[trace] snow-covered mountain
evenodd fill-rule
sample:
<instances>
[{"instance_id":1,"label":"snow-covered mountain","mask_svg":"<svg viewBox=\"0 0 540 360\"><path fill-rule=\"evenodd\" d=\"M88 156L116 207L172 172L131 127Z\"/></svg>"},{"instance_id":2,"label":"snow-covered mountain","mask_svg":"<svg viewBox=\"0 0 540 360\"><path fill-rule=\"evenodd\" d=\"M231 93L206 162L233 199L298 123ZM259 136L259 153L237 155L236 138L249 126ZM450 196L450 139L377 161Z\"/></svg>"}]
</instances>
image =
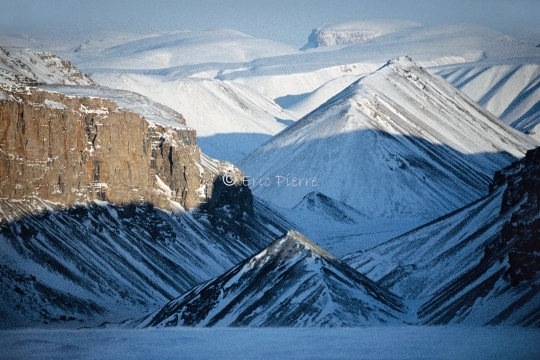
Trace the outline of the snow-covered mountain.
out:
<instances>
[{"instance_id":1,"label":"snow-covered mountain","mask_svg":"<svg viewBox=\"0 0 540 360\"><path fill-rule=\"evenodd\" d=\"M444 78L503 121L511 126L540 140L540 59L536 58L531 59L509 60L499 63L476 64L444 67L439 70L433 70Z\"/></svg>"},{"instance_id":2,"label":"snow-covered mountain","mask_svg":"<svg viewBox=\"0 0 540 360\"><path fill-rule=\"evenodd\" d=\"M418 304L417 315L420 323L443 324L447 323L539 326L538 315L540 308L540 268L538 264L538 219L540 215L538 208L538 189L540 158L540 148L527 152L527 157L497 173L491 186L492 192L487 196L457 211L369 250L348 255L343 260L382 286Z\"/></svg>"},{"instance_id":3,"label":"snow-covered mountain","mask_svg":"<svg viewBox=\"0 0 540 360\"><path fill-rule=\"evenodd\" d=\"M362 21L334 24L326 24L313 30L308 39L308 43L302 47L302 50L319 47L349 44L370 40L377 37L408 28L421 26L420 24L410 21L402 21L397 20L393 21Z\"/></svg>"},{"instance_id":4,"label":"snow-covered mountain","mask_svg":"<svg viewBox=\"0 0 540 360\"><path fill-rule=\"evenodd\" d=\"M35 326L94 326L104 321L118 321L152 311L199 283L220 274L238 262L258 251L291 226L266 208L264 204L256 202L251 210L253 214L240 217L229 216L226 209L220 208L211 211L202 209L194 212L171 214L149 204L118 206L98 201L60 209L58 204L39 199L15 200L1 199L0 208L1 213L18 214L19 219L0 226L0 249L2 254L0 269L2 288L0 292L1 328Z\"/></svg>"},{"instance_id":5,"label":"snow-covered mountain","mask_svg":"<svg viewBox=\"0 0 540 360\"><path fill-rule=\"evenodd\" d=\"M381 34L371 40L337 46L328 46L306 51L298 51L287 46L224 29L201 32L182 32L142 34L130 36L113 33L108 37L104 34L91 39L80 48L76 47L62 54L102 85L139 92L184 114L188 124L199 132L203 149L211 155L235 161L273 136L292 120L296 120L312 111L362 76L375 71L389 59L405 55L411 56L420 65L428 68L451 64L457 67L487 66L495 61L538 63L540 56L538 49L495 31L475 25L419 26L406 22L381 21L369 23L356 22L321 26L323 30L344 31L369 28ZM499 95L504 102L521 102L511 93L500 91ZM478 84L481 91L487 91L483 82ZM217 82L201 82L200 78ZM238 98L240 102L234 101L230 96ZM474 99L478 99L470 92L466 91ZM272 100L284 109L276 107Z\"/></svg>"},{"instance_id":6,"label":"snow-covered mountain","mask_svg":"<svg viewBox=\"0 0 540 360\"><path fill-rule=\"evenodd\" d=\"M222 275L199 285L180 297L170 302L159 310L143 319L137 326L142 327L193 326L288 326L295 327L324 326L328 327L391 324L398 324L406 309L399 298L379 287L368 279L308 240L296 231L290 231L285 235L278 239L259 253L243 261Z\"/></svg>"},{"instance_id":7,"label":"snow-covered mountain","mask_svg":"<svg viewBox=\"0 0 540 360\"><path fill-rule=\"evenodd\" d=\"M181 113L187 120L187 124L197 130L198 143L209 156L231 161L236 161L247 155L280 131L293 122L290 115L282 110L274 101L246 87L231 82L207 79L188 78L171 76L167 73L157 72L155 76L135 74L103 73L94 74L93 78L99 83L112 88L128 90L142 94L172 108Z\"/></svg>"},{"instance_id":8,"label":"snow-covered mountain","mask_svg":"<svg viewBox=\"0 0 540 360\"><path fill-rule=\"evenodd\" d=\"M199 32L186 31L169 32L134 40L126 38L126 42L104 49L87 47L84 43L74 51L72 56L78 66L84 69L105 67L111 69L161 69L179 66L206 63L239 63L248 62L259 57L272 57L299 52L294 47L264 39L258 39L235 30L223 28L218 28Z\"/></svg>"},{"instance_id":9,"label":"snow-covered mountain","mask_svg":"<svg viewBox=\"0 0 540 360\"><path fill-rule=\"evenodd\" d=\"M11 85L29 85L57 83L75 85L92 85L93 81L77 69L68 61L60 58L56 55L44 52L38 52L27 49L15 48L0 48L0 83Z\"/></svg>"},{"instance_id":10,"label":"snow-covered mountain","mask_svg":"<svg viewBox=\"0 0 540 360\"><path fill-rule=\"evenodd\" d=\"M301 326L350 326L404 322L538 325L537 169L525 161L498 174L491 194L484 197L493 173L539 144L499 122L490 111L507 123L534 136L538 120L538 48L486 28L472 25L422 26L398 22L365 24L354 23L320 27L318 42L329 44L305 51L226 29L143 34L110 34L68 45L51 44L98 83L123 90L92 85L92 80L56 55L18 48L0 48L0 216L0 327L31 326L81 326L131 318L156 310L140 326L196 325ZM466 204L462 209L368 251L347 256L344 260L369 276L375 283L293 231L261 252L268 243L291 228L298 228L320 246L339 256L359 248L363 250ZM244 175L234 165L206 157L196 144L216 157L235 161L282 131L242 162L248 184L264 199L253 198L246 186L225 184L229 176L239 181ZM16 37L5 40L16 45L37 44L36 40ZM403 57L386 63L405 54L412 56L423 69ZM436 73L464 92L458 91L440 78ZM46 41L35 48L47 49ZM530 167L526 177L519 171Z\"/></svg>"},{"instance_id":11,"label":"snow-covered mountain","mask_svg":"<svg viewBox=\"0 0 540 360\"><path fill-rule=\"evenodd\" d=\"M254 194L281 207L293 208L308 193L315 190L355 208L361 212L375 218L391 218L403 221L407 218L430 220L462 206L485 194L492 174L538 144L533 139L508 127L442 79L431 75L408 58L403 57L389 62L377 71L359 80L325 104L279 134L240 162L240 166L250 179Z\"/></svg>"}]
</instances>

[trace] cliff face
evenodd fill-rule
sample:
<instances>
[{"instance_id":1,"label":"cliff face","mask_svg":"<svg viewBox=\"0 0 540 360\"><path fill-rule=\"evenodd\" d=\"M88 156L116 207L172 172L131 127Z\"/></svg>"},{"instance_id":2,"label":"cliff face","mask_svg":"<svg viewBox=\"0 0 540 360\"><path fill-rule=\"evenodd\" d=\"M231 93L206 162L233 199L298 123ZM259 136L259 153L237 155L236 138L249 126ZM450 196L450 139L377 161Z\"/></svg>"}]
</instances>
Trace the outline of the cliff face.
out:
<instances>
[{"instance_id":1,"label":"cliff face","mask_svg":"<svg viewBox=\"0 0 540 360\"><path fill-rule=\"evenodd\" d=\"M119 321L151 311L197 284L219 274L256 251L291 226L261 203L254 201L249 188L241 183L242 173L231 164L211 159L202 153L196 144L196 132L186 127L181 115L137 94L96 87L19 87L0 85L0 266L0 328L44 326L94 326L105 321Z\"/></svg>"},{"instance_id":2,"label":"cliff face","mask_svg":"<svg viewBox=\"0 0 540 360\"><path fill-rule=\"evenodd\" d=\"M89 97L77 97L31 88L4 87L0 92L0 198L19 199L36 197L68 206L97 199L119 204L150 202L161 208L173 210L194 208L210 196L214 181L225 164L204 157L196 144L196 132L184 126L185 120L177 113L178 126L167 126L148 122L138 113L118 107L115 102L105 99Z\"/></svg>"},{"instance_id":3,"label":"cliff face","mask_svg":"<svg viewBox=\"0 0 540 360\"><path fill-rule=\"evenodd\" d=\"M492 189L507 184L501 206L501 213L512 211L509 221L505 223L497 240L485 248L485 257L506 248L508 253L508 260L509 268L507 273L513 285L533 279L540 271L540 147L527 152L525 158L500 171L495 174Z\"/></svg>"}]
</instances>

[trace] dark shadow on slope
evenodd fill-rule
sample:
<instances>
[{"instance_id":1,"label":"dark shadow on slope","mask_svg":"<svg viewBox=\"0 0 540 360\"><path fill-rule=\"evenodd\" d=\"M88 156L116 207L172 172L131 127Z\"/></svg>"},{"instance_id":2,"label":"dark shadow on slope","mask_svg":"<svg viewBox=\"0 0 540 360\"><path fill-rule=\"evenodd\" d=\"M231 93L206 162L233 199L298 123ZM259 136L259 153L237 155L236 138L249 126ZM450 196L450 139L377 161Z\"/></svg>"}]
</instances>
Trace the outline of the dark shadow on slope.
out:
<instances>
[{"instance_id":1,"label":"dark shadow on slope","mask_svg":"<svg viewBox=\"0 0 540 360\"><path fill-rule=\"evenodd\" d=\"M308 97L308 96L312 94L313 93L309 92L307 93L300 94L294 95L288 95L284 96L274 99L275 102L281 107L285 109L286 109L294 105Z\"/></svg>"},{"instance_id":2,"label":"dark shadow on slope","mask_svg":"<svg viewBox=\"0 0 540 360\"><path fill-rule=\"evenodd\" d=\"M193 211L174 214L162 210L149 203L118 205L100 205L93 203L23 216L18 220L0 225L0 238L2 249L9 250L0 260L1 273L16 275L2 277L3 286L0 296L3 311L10 313L15 323L0 326L64 326L74 318L78 326L94 325L105 320L117 321L151 311L202 281L217 275L234 264L255 253L289 229L291 225L268 209L264 203L253 199L247 186L226 186L219 176L215 182L215 194L209 201ZM120 319L109 318L121 315Z\"/></svg>"},{"instance_id":3,"label":"dark shadow on slope","mask_svg":"<svg viewBox=\"0 0 540 360\"><path fill-rule=\"evenodd\" d=\"M505 151L467 154L454 149L450 146L432 143L422 138L412 136L396 135L376 130L360 130L317 139L311 139L281 147L277 144L267 151L263 150L272 140L237 163L245 174L255 181L269 179L266 185L261 187L260 182L250 185L255 195L272 202L274 196L279 196L281 191L289 190L295 197L296 201L291 200L290 207L294 206L308 193L315 190L358 209L363 212L351 199L360 198L359 193L363 191L372 192L378 190L362 188L362 183L357 183L349 189L335 189L340 184L352 184L351 177L358 175L383 174L385 178L377 179L383 191L385 182L405 181L401 186L425 198L426 209L431 209L432 213L425 213L425 220L431 220L463 206L486 194L494 172L518 159ZM287 176L291 177L308 178L317 177L317 189L307 186L294 188L294 194L291 187L277 185L277 176ZM281 138L305 126L310 126L310 119L306 118L300 122L296 122L280 133ZM391 195L380 191L380 199L388 199ZM340 191L348 194L347 199L342 199L337 195ZM330 179L330 183L324 183L324 179ZM238 133L230 138L235 139ZM365 166L361 170L358 166Z\"/></svg>"},{"instance_id":4,"label":"dark shadow on slope","mask_svg":"<svg viewBox=\"0 0 540 360\"><path fill-rule=\"evenodd\" d=\"M217 134L210 136L197 136L197 144L205 154L213 158L225 160L234 163L252 152L272 138L270 135L258 133L229 133L225 134Z\"/></svg>"}]
</instances>

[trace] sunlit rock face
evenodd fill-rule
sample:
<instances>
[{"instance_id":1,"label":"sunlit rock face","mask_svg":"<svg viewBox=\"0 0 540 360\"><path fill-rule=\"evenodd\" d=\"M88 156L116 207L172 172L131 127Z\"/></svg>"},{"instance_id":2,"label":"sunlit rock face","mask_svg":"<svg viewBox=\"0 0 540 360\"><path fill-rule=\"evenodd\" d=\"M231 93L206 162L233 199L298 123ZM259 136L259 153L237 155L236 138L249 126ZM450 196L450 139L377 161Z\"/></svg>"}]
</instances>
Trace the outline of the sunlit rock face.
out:
<instances>
[{"instance_id":1,"label":"sunlit rock face","mask_svg":"<svg viewBox=\"0 0 540 360\"><path fill-rule=\"evenodd\" d=\"M150 202L161 208L172 209L180 206L186 209L195 207L209 196L220 166L225 164L211 160L202 163L200 150L196 143L196 132L184 126L185 120L177 113L178 126L168 126L147 122L140 114L118 107L115 102L103 98L77 97L31 88L4 87L0 94L0 172L1 182L0 197L16 199L32 196L68 205L96 199L118 204Z\"/></svg>"}]
</instances>

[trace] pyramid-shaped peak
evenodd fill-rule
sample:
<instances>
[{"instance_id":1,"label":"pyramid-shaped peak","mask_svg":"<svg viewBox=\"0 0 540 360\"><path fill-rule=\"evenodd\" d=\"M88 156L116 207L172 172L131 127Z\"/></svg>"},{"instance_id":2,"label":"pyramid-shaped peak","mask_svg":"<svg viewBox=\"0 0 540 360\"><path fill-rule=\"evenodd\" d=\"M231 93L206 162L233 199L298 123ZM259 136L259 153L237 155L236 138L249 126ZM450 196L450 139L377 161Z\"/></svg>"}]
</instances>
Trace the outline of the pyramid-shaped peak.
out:
<instances>
[{"instance_id":1,"label":"pyramid-shaped peak","mask_svg":"<svg viewBox=\"0 0 540 360\"><path fill-rule=\"evenodd\" d=\"M270 245L258 255L275 256L281 256L288 255L287 258L296 253L307 253L308 257L317 257L332 261L339 261L337 258L312 242L302 234L300 232L291 229L283 236ZM257 254L256 256L253 258L257 258Z\"/></svg>"},{"instance_id":2,"label":"pyramid-shaped peak","mask_svg":"<svg viewBox=\"0 0 540 360\"><path fill-rule=\"evenodd\" d=\"M317 246L297 231L290 230L258 254L242 262L222 275L197 286L187 293L165 305L162 309L141 320L137 327L190 326L345 326L378 325L389 323L403 323L400 319L407 310L400 299Z\"/></svg>"},{"instance_id":3,"label":"pyramid-shaped peak","mask_svg":"<svg viewBox=\"0 0 540 360\"><path fill-rule=\"evenodd\" d=\"M430 73L416 64L407 56L391 60L378 70L360 79L260 147L238 164L245 173L258 173L263 178L281 174L317 178L316 190L375 219L382 219L403 222L408 219L412 222L420 220L428 221L465 205L483 195L493 172L507 165L516 158L522 157L526 150L539 145L534 139L507 126L443 79ZM296 187L261 186L252 188L253 194L280 207L291 208L298 204L314 189L310 187Z\"/></svg>"},{"instance_id":4,"label":"pyramid-shaped peak","mask_svg":"<svg viewBox=\"0 0 540 360\"><path fill-rule=\"evenodd\" d=\"M390 72L395 74L396 73L400 75L404 76L413 80L419 80L415 77L411 77L411 72L421 73L424 81L431 81L432 75L429 75L422 67L417 64L408 56L401 56L399 57L388 61L388 62L373 73L365 77L363 80L359 81L360 84L366 82L366 79L369 79L373 77L377 77L379 73L386 74Z\"/></svg>"}]
</instances>

